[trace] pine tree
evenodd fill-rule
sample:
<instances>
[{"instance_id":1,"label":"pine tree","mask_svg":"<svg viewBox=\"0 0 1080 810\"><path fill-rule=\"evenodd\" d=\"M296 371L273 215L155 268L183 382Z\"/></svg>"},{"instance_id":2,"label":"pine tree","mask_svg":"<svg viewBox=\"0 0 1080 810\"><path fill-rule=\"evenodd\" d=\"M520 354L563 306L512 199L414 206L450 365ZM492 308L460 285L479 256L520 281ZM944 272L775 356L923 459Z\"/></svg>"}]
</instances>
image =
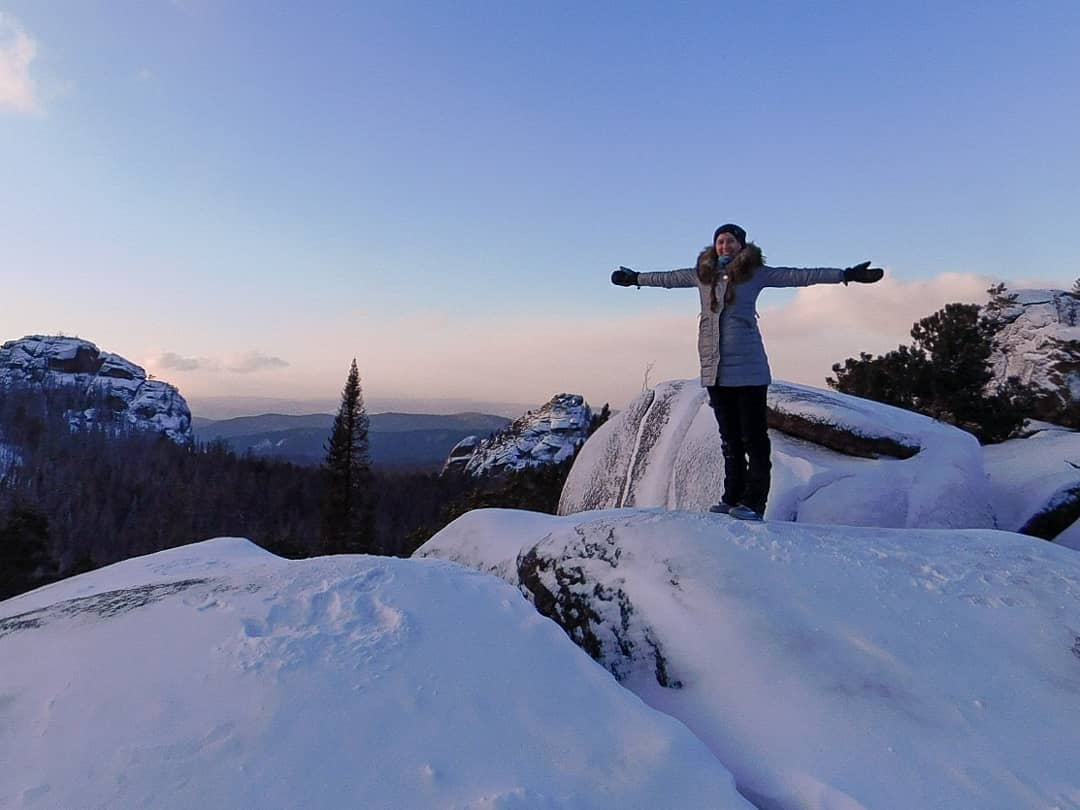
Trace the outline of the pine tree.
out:
<instances>
[{"instance_id":1,"label":"pine tree","mask_svg":"<svg viewBox=\"0 0 1080 810\"><path fill-rule=\"evenodd\" d=\"M322 506L322 545L324 553L370 553L374 551L374 511L369 439L369 421L364 405L358 369L354 358L343 390L341 405L335 419L330 438L326 446L326 457L323 467L324 492Z\"/></svg>"},{"instance_id":2,"label":"pine tree","mask_svg":"<svg viewBox=\"0 0 1080 810\"><path fill-rule=\"evenodd\" d=\"M588 436L591 436L598 429L609 420L611 414L610 410L609 403L605 403L599 412L595 412L591 414L588 430Z\"/></svg>"},{"instance_id":3,"label":"pine tree","mask_svg":"<svg viewBox=\"0 0 1080 810\"><path fill-rule=\"evenodd\" d=\"M1071 294L1074 296L1080 297L1080 276L1074 282L1073 289L1072 287Z\"/></svg>"},{"instance_id":4,"label":"pine tree","mask_svg":"<svg viewBox=\"0 0 1080 810\"><path fill-rule=\"evenodd\" d=\"M1004 283L999 283L986 289L990 298L983 310L984 316L994 322L999 322L1004 311L1017 304L1017 294L1009 292Z\"/></svg>"},{"instance_id":5,"label":"pine tree","mask_svg":"<svg viewBox=\"0 0 1080 810\"><path fill-rule=\"evenodd\" d=\"M848 358L843 365L833 364L834 377L827 378L826 383L836 390L926 414L972 432L984 443L998 442L1018 433L1031 407L1031 396L1015 378L993 387L990 362L995 336L1002 322L996 317L983 317L978 305L953 303L914 324L910 333L914 343L878 357L861 352L859 360ZM990 290L993 299L999 302L998 313L1013 302L1002 284Z\"/></svg>"},{"instance_id":6,"label":"pine tree","mask_svg":"<svg viewBox=\"0 0 1080 810\"><path fill-rule=\"evenodd\" d=\"M58 566L48 551L49 532L47 517L39 511L22 506L16 506L6 517L4 524L0 528L0 601L47 583L56 578Z\"/></svg>"}]
</instances>

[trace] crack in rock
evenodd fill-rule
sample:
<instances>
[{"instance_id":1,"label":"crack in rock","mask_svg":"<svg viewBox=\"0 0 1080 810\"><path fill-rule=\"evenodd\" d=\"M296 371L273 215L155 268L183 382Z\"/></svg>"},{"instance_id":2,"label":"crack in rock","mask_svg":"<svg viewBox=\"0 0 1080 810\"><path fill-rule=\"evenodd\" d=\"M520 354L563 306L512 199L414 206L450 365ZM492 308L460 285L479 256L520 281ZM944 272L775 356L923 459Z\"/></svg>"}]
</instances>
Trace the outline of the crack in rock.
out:
<instances>
[{"instance_id":1,"label":"crack in rock","mask_svg":"<svg viewBox=\"0 0 1080 810\"><path fill-rule=\"evenodd\" d=\"M0 637L24 630L40 628L55 619L89 613L104 618L110 618L145 606L198 585L212 581L204 577L116 590L63 601L47 607L0 619Z\"/></svg>"},{"instance_id":2,"label":"crack in rock","mask_svg":"<svg viewBox=\"0 0 1080 810\"><path fill-rule=\"evenodd\" d=\"M649 669L661 686L681 689L682 683L671 675L662 648L653 631L637 612L619 577L609 584L598 581L595 573L587 570L595 560L616 570L623 552L614 538L614 528L608 527L600 539L591 539L577 526L581 540L561 550L557 558L542 550L551 546L543 540L520 555L517 562L518 586L540 613L558 623L573 641L622 682L642 667Z\"/></svg>"}]
</instances>

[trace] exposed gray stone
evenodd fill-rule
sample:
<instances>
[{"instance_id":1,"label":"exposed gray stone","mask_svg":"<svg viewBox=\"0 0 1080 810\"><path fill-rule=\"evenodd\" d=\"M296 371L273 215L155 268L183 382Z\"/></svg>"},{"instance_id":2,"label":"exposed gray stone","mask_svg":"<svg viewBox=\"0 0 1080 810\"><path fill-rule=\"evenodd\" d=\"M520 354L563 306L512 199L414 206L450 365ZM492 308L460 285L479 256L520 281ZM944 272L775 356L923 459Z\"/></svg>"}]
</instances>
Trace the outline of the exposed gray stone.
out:
<instances>
[{"instance_id":1,"label":"exposed gray stone","mask_svg":"<svg viewBox=\"0 0 1080 810\"><path fill-rule=\"evenodd\" d=\"M149 379L144 369L120 356L100 351L95 344L78 338L34 335L7 342L0 346L0 390L16 386L69 387L86 395L88 400L104 401L105 408L88 407L68 413L69 422L75 430L91 426L122 427L159 432L178 443L187 444L193 440L190 409L176 387L159 380Z\"/></svg>"}]
</instances>

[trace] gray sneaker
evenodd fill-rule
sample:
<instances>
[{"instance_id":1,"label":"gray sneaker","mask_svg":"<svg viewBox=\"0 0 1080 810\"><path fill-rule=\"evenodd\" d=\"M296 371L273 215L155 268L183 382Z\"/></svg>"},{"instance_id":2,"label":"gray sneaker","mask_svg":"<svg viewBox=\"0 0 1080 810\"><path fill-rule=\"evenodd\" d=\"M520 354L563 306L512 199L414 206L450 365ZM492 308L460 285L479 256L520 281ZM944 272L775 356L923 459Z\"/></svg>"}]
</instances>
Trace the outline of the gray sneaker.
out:
<instances>
[{"instance_id":1,"label":"gray sneaker","mask_svg":"<svg viewBox=\"0 0 1080 810\"><path fill-rule=\"evenodd\" d=\"M733 508L730 504L721 501L709 508L709 512L720 514L729 514Z\"/></svg>"},{"instance_id":2,"label":"gray sneaker","mask_svg":"<svg viewBox=\"0 0 1080 810\"><path fill-rule=\"evenodd\" d=\"M748 521L762 521L762 515L744 504L740 504L731 508L728 513L731 517Z\"/></svg>"}]
</instances>

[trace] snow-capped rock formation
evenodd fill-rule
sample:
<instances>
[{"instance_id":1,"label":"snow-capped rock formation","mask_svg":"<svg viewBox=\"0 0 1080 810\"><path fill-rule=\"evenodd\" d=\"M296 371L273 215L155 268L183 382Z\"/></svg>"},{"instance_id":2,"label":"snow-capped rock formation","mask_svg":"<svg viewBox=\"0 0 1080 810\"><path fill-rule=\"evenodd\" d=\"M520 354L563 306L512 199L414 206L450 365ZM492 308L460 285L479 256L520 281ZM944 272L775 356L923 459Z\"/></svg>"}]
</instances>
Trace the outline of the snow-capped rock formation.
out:
<instances>
[{"instance_id":1,"label":"snow-capped rock formation","mask_svg":"<svg viewBox=\"0 0 1080 810\"><path fill-rule=\"evenodd\" d=\"M346 556L286 562L237 539L219 539L126 561L0 603L0 807L11 808L511 808L746 808L752 807L735 791L731 775L684 725L644 705L537 613L513 588L498 580L442 561Z\"/></svg>"},{"instance_id":2,"label":"snow-capped rock formation","mask_svg":"<svg viewBox=\"0 0 1080 810\"><path fill-rule=\"evenodd\" d=\"M966 528L995 526L984 474L981 447L972 435L919 414L839 393L776 381L769 391L773 470L772 487L766 517L790 521L864 526ZM722 491L723 459L717 425L703 388L693 380L666 382L641 395L599 429L580 450L565 485L559 507L560 514L627 506L652 507L701 512L718 501Z\"/></svg>"},{"instance_id":3,"label":"snow-capped rock formation","mask_svg":"<svg viewBox=\"0 0 1080 810\"><path fill-rule=\"evenodd\" d=\"M480 436L470 435L459 441L452 449L442 469L443 474L450 472L464 472L481 442Z\"/></svg>"},{"instance_id":4,"label":"snow-capped rock formation","mask_svg":"<svg viewBox=\"0 0 1080 810\"><path fill-rule=\"evenodd\" d=\"M984 447L985 468L999 528L1033 535L1075 548L1080 548L1080 432L1046 424L1030 436Z\"/></svg>"},{"instance_id":5,"label":"snow-capped rock formation","mask_svg":"<svg viewBox=\"0 0 1080 810\"><path fill-rule=\"evenodd\" d=\"M148 379L145 370L120 356L101 351L91 342L77 338L37 335L7 342L0 346L0 390L14 386L70 387L93 398L104 398L105 408L93 407L72 412L69 417L73 427L120 424L141 430L160 432L179 444L192 442L191 414L186 402L175 387L163 381Z\"/></svg>"},{"instance_id":6,"label":"snow-capped rock formation","mask_svg":"<svg viewBox=\"0 0 1080 810\"><path fill-rule=\"evenodd\" d=\"M537 411L530 411L499 432L484 440L474 436L466 437L453 448L443 470L461 469L468 475L478 476L501 472L522 470L527 467L560 462L571 456L587 437L592 414L589 406L580 395L562 393L555 396Z\"/></svg>"},{"instance_id":7,"label":"snow-capped rock formation","mask_svg":"<svg viewBox=\"0 0 1080 810\"><path fill-rule=\"evenodd\" d=\"M1016 304L1001 310L994 316L1003 323L997 337L997 346L991 358L996 382L1002 382L1014 375L1037 394L1035 418L1080 429L1080 296L1060 290L1015 290L1008 293L1015 296Z\"/></svg>"},{"instance_id":8,"label":"snow-capped rock formation","mask_svg":"<svg viewBox=\"0 0 1080 810\"><path fill-rule=\"evenodd\" d=\"M650 705L682 720L735 776L740 792L760 808L997 808L1072 807L1080 801L1080 770L1075 766L1080 718L1080 555L1033 538L992 530L872 529L773 522L745 523L720 515L628 509L556 517L508 510L481 510L466 514L434 536L417 554L451 560L504 577ZM882 501L895 491L881 480Z\"/></svg>"}]
</instances>

